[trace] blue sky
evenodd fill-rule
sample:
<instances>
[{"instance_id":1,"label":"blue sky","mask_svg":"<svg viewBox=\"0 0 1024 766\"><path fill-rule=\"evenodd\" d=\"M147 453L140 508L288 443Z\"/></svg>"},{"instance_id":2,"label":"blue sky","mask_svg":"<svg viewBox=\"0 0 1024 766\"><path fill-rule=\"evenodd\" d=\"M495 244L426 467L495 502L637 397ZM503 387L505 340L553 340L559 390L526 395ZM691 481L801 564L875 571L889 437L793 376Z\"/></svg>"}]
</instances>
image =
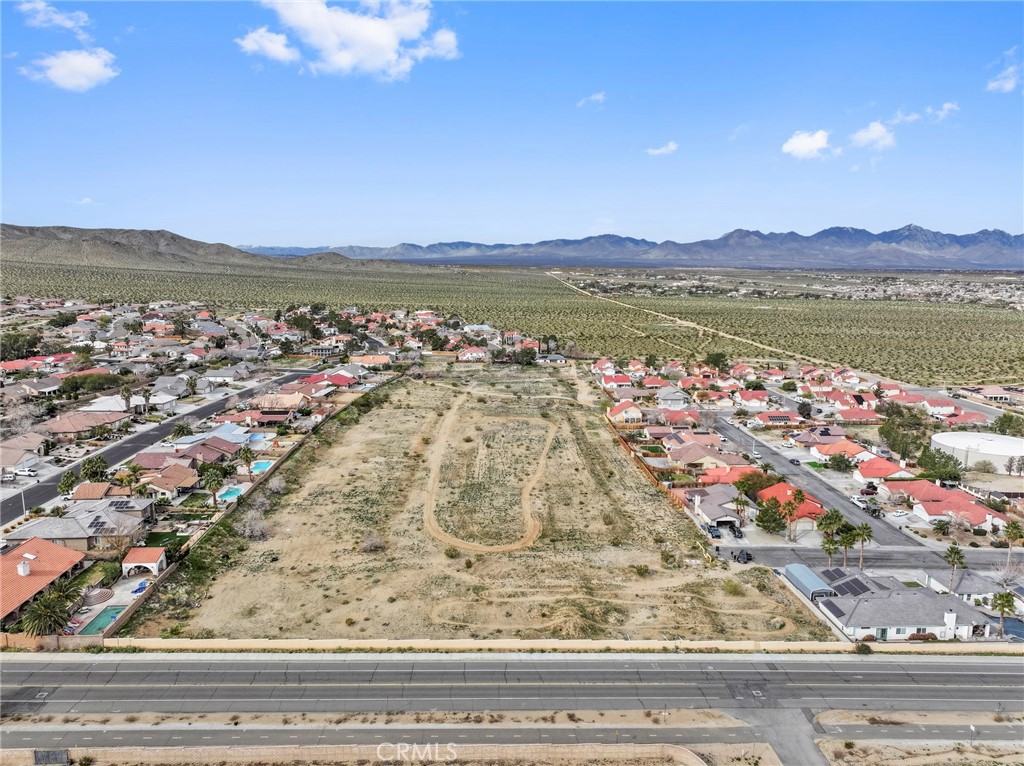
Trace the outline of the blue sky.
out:
<instances>
[{"instance_id":1,"label":"blue sky","mask_svg":"<svg viewBox=\"0 0 1024 766\"><path fill-rule=\"evenodd\" d=\"M309 2L66 2L18 0L2 3L2 221L21 224L167 229L206 241L307 246L462 240L516 242L607 233L681 241L716 237L735 228L810 233L835 224L882 230L912 223L957 234L984 228L1024 229L1024 105L1021 70L1024 5L1017 3L507 3L461 2L344 5Z\"/></svg>"}]
</instances>

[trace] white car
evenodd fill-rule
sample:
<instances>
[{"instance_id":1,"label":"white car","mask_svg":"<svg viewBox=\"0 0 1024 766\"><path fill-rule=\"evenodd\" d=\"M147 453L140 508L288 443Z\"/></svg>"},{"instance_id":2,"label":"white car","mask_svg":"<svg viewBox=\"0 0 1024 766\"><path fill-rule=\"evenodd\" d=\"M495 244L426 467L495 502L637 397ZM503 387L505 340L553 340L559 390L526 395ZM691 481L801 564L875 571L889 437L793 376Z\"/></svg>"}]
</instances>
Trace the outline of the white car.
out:
<instances>
[{"instance_id":1,"label":"white car","mask_svg":"<svg viewBox=\"0 0 1024 766\"><path fill-rule=\"evenodd\" d=\"M758 452L757 453L756 451L751 453L751 456L755 459L761 459L762 455Z\"/></svg>"},{"instance_id":2,"label":"white car","mask_svg":"<svg viewBox=\"0 0 1024 766\"><path fill-rule=\"evenodd\" d=\"M892 518L901 518L909 515L909 512L904 510L899 510L892 512L888 515Z\"/></svg>"},{"instance_id":3,"label":"white car","mask_svg":"<svg viewBox=\"0 0 1024 766\"><path fill-rule=\"evenodd\" d=\"M33 468L24 468L22 469L16 469L13 473L17 476L29 477L33 477L37 476L37 471Z\"/></svg>"},{"instance_id":4,"label":"white car","mask_svg":"<svg viewBox=\"0 0 1024 766\"><path fill-rule=\"evenodd\" d=\"M856 506L864 510L867 506L866 502L858 496L850 496L850 501Z\"/></svg>"}]
</instances>

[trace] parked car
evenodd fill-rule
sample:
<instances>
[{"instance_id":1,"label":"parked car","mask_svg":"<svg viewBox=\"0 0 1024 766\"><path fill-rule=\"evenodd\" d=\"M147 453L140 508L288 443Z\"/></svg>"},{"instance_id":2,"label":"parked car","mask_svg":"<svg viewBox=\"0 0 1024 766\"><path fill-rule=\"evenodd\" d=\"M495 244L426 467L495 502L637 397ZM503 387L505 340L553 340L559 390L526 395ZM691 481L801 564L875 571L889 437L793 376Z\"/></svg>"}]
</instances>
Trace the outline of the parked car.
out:
<instances>
[{"instance_id":1,"label":"parked car","mask_svg":"<svg viewBox=\"0 0 1024 766\"><path fill-rule=\"evenodd\" d=\"M867 503L858 496L851 496L850 499L853 504L859 508L864 509L867 507Z\"/></svg>"},{"instance_id":2,"label":"parked car","mask_svg":"<svg viewBox=\"0 0 1024 766\"><path fill-rule=\"evenodd\" d=\"M788 460L788 462L793 465L797 465L797 466L801 465L801 461L798 459L793 458Z\"/></svg>"},{"instance_id":3,"label":"parked car","mask_svg":"<svg viewBox=\"0 0 1024 766\"><path fill-rule=\"evenodd\" d=\"M738 563L745 564L753 560L753 556L746 551L745 549L741 549L737 555L736 559Z\"/></svg>"},{"instance_id":4,"label":"parked car","mask_svg":"<svg viewBox=\"0 0 1024 766\"><path fill-rule=\"evenodd\" d=\"M874 487L866 487L860 490L860 496L874 496L878 494L878 489Z\"/></svg>"},{"instance_id":5,"label":"parked car","mask_svg":"<svg viewBox=\"0 0 1024 766\"><path fill-rule=\"evenodd\" d=\"M731 526L730 529L732 534L734 538L739 539L743 539L744 535L742 531L739 527L735 526Z\"/></svg>"},{"instance_id":6,"label":"parked car","mask_svg":"<svg viewBox=\"0 0 1024 766\"><path fill-rule=\"evenodd\" d=\"M762 457L761 453L755 451L751 453L751 456L756 459L761 459Z\"/></svg>"},{"instance_id":7,"label":"parked car","mask_svg":"<svg viewBox=\"0 0 1024 766\"><path fill-rule=\"evenodd\" d=\"M0 482L11 482L16 480L14 474L5 473L0 475Z\"/></svg>"},{"instance_id":8,"label":"parked car","mask_svg":"<svg viewBox=\"0 0 1024 766\"><path fill-rule=\"evenodd\" d=\"M904 510L899 510L892 512L888 515L892 518L901 518L909 515L909 512Z\"/></svg>"},{"instance_id":9,"label":"parked car","mask_svg":"<svg viewBox=\"0 0 1024 766\"><path fill-rule=\"evenodd\" d=\"M721 539L722 535L720 529L716 526L710 525L706 528L711 538L716 539Z\"/></svg>"},{"instance_id":10,"label":"parked car","mask_svg":"<svg viewBox=\"0 0 1024 766\"><path fill-rule=\"evenodd\" d=\"M13 472L16 476L29 477L37 477L37 470L33 468L20 468L22 469L17 469Z\"/></svg>"}]
</instances>

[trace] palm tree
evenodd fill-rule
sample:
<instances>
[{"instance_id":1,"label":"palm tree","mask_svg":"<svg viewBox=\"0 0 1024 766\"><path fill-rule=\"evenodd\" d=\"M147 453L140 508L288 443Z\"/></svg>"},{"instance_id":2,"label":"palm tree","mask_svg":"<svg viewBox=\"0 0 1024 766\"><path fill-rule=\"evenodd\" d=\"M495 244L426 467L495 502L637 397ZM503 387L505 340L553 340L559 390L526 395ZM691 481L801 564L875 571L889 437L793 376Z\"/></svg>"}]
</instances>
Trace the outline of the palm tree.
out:
<instances>
[{"instance_id":1,"label":"palm tree","mask_svg":"<svg viewBox=\"0 0 1024 766\"><path fill-rule=\"evenodd\" d=\"M846 521L841 513L838 509L832 508L826 511L817 521L817 527L826 537L833 537Z\"/></svg>"},{"instance_id":2,"label":"palm tree","mask_svg":"<svg viewBox=\"0 0 1024 766\"><path fill-rule=\"evenodd\" d=\"M780 510L786 521L786 541L793 541L792 527L799 506L791 499L781 505Z\"/></svg>"},{"instance_id":3,"label":"palm tree","mask_svg":"<svg viewBox=\"0 0 1024 766\"><path fill-rule=\"evenodd\" d=\"M143 388L141 394L144 401L144 414L149 414L150 402L153 393L151 389L147 388Z\"/></svg>"},{"instance_id":4,"label":"palm tree","mask_svg":"<svg viewBox=\"0 0 1024 766\"><path fill-rule=\"evenodd\" d=\"M1000 630L999 637L1005 636L1005 615L1012 614L1015 610L1015 599L1013 594L1009 592L1001 592L993 596L991 603L991 608L999 613L1000 617Z\"/></svg>"},{"instance_id":5,"label":"palm tree","mask_svg":"<svg viewBox=\"0 0 1024 766\"><path fill-rule=\"evenodd\" d=\"M239 451L237 456L246 466L250 482L251 482L253 477L252 468L252 464L256 457L255 453L248 444L245 444Z\"/></svg>"},{"instance_id":6,"label":"palm tree","mask_svg":"<svg viewBox=\"0 0 1024 766\"><path fill-rule=\"evenodd\" d=\"M838 542L843 551L843 566L844 568L848 567L848 551L856 545L858 539L854 529L842 532L838 537Z\"/></svg>"},{"instance_id":7,"label":"palm tree","mask_svg":"<svg viewBox=\"0 0 1024 766\"><path fill-rule=\"evenodd\" d=\"M22 629L31 636L57 635L66 624L69 618L68 605L66 600L49 593L44 593L41 597L32 602L26 609L21 619Z\"/></svg>"},{"instance_id":8,"label":"palm tree","mask_svg":"<svg viewBox=\"0 0 1024 766\"><path fill-rule=\"evenodd\" d=\"M734 502L735 507L742 521L745 521L746 512L749 506L749 500L741 494Z\"/></svg>"},{"instance_id":9,"label":"palm tree","mask_svg":"<svg viewBox=\"0 0 1024 766\"><path fill-rule=\"evenodd\" d=\"M172 431L172 436L177 439L192 435L193 432L191 427L186 421L178 421L175 425Z\"/></svg>"},{"instance_id":10,"label":"palm tree","mask_svg":"<svg viewBox=\"0 0 1024 766\"><path fill-rule=\"evenodd\" d=\"M951 523L949 519L940 519L933 522L932 527L936 534L944 536L948 534L951 527Z\"/></svg>"},{"instance_id":11,"label":"palm tree","mask_svg":"<svg viewBox=\"0 0 1024 766\"><path fill-rule=\"evenodd\" d=\"M196 391L197 385L196 379L192 376L188 376L185 381L185 390L186 394L190 397L194 395Z\"/></svg>"},{"instance_id":12,"label":"palm tree","mask_svg":"<svg viewBox=\"0 0 1024 766\"><path fill-rule=\"evenodd\" d=\"M122 481L123 486L130 487L133 491L140 477L144 470L142 466L133 462L121 469L124 474Z\"/></svg>"},{"instance_id":13,"label":"palm tree","mask_svg":"<svg viewBox=\"0 0 1024 766\"><path fill-rule=\"evenodd\" d=\"M203 477L203 488L211 492L212 496L212 503L215 510L217 510L217 492L223 487L224 483L222 476L216 471L210 470L205 473Z\"/></svg>"},{"instance_id":14,"label":"palm tree","mask_svg":"<svg viewBox=\"0 0 1024 766\"><path fill-rule=\"evenodd\" d=\"M126 413L131 414L131 401L133 393L130 385L126 384L121 387L119 394L124 402Z\"/></svg>"},{"instance_id":15,"label":"palm tree","mask_svg":"<svg viewBox=\"0 0 1024 766\"><path fill-rule=\"evenodd\" d=\"M1008 544L1007 562L1007 566L1010 566L1012 549L1014 542L1024 539L1024 528L1018 521L1011 521L1005 525L1003 533L1005 539Z\"/></svg>"},{"instance_id":16,"label":"palm tree","mask_svg":"<svg viewBox=\"0 0 1024 766\"><path fill-rule=\"evenodd\" d=\"M46 590L46 594L58 599L63 600L66 606L76 602L82 597L82 588L74 584L74 579L65 577L53 582Z\"/></svg>"},{"instance_id":17,"label":"palm tree","mask_svg":"<svg viewBox=\"0 0 1024 766\"><path fill-rule=\"evenodd\" d=\"M828 558L828 567L831 568L833 555L839 551L840 547L838 540L833 537L823 537L821 544L821 548Z\"/></svg>"},{"instance_id":18,"label":"palm tree","mask_svg":"<svg viewBox=\"0 0 1024 766\"><path fill-rule=\"evenodd\" d=\"M866 522L857 526L854 530L854 534L860 545L859 569L863 572L864 556L864 550L865 544L873 539L873 528Z\"/></svg>"},{"instance_id":19,"label":"palm tree","mask_svg":"<svg viewBox=\"0 0 1024 766\"><path fill-rule=\"evenodd\" d=\"M948 589L951 594L953 591L953 581L957 568L964 568L966 563L963 551L956 543L952 543L942 557L951 567L950 583Z\"/></svg>"}]
</instances>

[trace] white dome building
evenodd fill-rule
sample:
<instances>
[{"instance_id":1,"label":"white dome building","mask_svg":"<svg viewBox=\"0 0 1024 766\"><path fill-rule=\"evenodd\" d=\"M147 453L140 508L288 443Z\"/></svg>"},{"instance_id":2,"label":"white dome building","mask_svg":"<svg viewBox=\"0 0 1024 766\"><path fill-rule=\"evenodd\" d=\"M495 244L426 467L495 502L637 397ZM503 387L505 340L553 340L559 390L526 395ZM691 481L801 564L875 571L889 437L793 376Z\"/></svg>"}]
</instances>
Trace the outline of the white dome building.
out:
<instances>
[{"instance_id":1,"label":"white dome building","mask_svg":"<svg viewBox=\"0 0 1024 766\"><path fill-rule=\"evenodd\" d=\"M1019 458L1024 456L1024 438L984 432L967 432L955 431L933 434L931 441L932 448L952 455L969 468L982 461L990 461L996 468L997 473L1006 474L1006 463L1010 457Z\"/></svg>"}]
</instances>

